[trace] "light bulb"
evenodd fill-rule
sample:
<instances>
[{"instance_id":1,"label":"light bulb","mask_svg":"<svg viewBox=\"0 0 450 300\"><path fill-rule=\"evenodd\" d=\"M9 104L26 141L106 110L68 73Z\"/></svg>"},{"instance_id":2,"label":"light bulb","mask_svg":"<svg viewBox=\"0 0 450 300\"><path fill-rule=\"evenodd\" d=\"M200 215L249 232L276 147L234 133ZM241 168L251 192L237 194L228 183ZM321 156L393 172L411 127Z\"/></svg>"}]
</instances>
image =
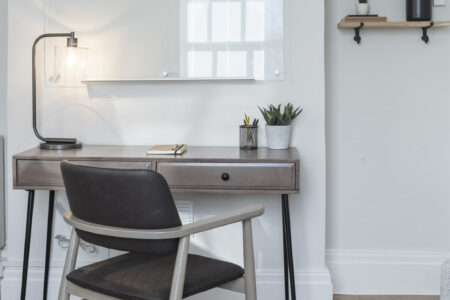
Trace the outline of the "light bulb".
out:
<instances>
[{"instance_id":1,"label":"light bulb","mask_svg":"<svg viewBox=\"0 0 450 300\"><path fill-rule=\"evenodd\" d=\"M81 86L83 80L86 79L87 71L87 56L88 52L86 48L74 47L61 47L57 46L55 49L55 56L54 75L58 74L59 78L56 82L58 85L69 86ZM57 78L56 75L52 77Z\"/></svg>"},{"instance_id":2,"label":"light bulb","mask_svg":"<svg viewBox=\"0 0 450 300\"><path fill-rule=\"evenodd\" d=\"M67 61L66 62L68 66L73 66L77 63L77 59L76 55L71 47L68 47L67 57Z\"/></svg>"}]
</instances>

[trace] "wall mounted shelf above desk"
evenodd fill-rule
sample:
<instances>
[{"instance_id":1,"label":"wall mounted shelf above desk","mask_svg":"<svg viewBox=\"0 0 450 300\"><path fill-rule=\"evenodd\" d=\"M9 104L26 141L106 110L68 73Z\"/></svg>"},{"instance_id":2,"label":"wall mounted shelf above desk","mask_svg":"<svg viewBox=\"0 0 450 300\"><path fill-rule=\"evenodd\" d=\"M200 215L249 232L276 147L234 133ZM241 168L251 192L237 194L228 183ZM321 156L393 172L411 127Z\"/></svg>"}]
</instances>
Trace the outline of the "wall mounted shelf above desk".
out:
<instances>
[{"instance_id":1,"label":"wall mounted shelf above desk","mask_svg":"<svg viewBox=\"0 0 450 300\"><path fill-rule=\"evenodd\" d=\"M87 85L102 84L147 84L151 83L172 82L201 82L218 81L231 82L236 81L234 82L249 81L255 81L255 78L251 77L228 77L226 78L154 78L132 79L87 79L81 82Z\"/></svg>"},{"instance_id":2,"label":"wall mounted shelf above desk","mask_svg":"<svg viewBox=\"0 0 450 300\"><path fill-rule=\"evenodd\" d=\"M425 43L428 43L429 39L427 32L429 28L436 27L446 27L450 26L450 21L415 21L409 22L405 21L401 22L365 22L347 21L343 21L338 24L338 28L343 29L355 29L355 35L354 40L359 44L361 40L360 33L361 28L421 28L423 32L422 39Z\"/></svg>"}]
</instances>

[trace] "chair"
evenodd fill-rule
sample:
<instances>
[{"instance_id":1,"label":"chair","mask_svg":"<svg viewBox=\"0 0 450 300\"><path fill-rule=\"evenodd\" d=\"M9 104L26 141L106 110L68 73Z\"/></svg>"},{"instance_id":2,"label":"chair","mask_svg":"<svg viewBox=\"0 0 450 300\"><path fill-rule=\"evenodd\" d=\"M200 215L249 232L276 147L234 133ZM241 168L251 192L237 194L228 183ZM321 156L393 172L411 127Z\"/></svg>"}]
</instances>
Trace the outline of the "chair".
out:
<instances>
[{"instance_id":1,"label":"chair","mask_svg":"<svg viewBox=\"0 0 450 300\"><path fill-rule=\"evenodd\" d=\"M227 213L190 224L182 225L167 183L161 175L154 171L142 170L107 169L74 164L65 161L61 163L61 169L71 211L64 212L64 220L73 227L58 298L68 300L71 294L84 298L104 300L121 299L178 300L217 287L245 293L246 300L256 300L256 286L251 219L263 214L264 210L263 206L254 206ZM237 222L243 222L244 268L231 263L188 253L190 235ZM128 253L76 269L77 252L80 238L88 242L104 247L128 252Z\"/></svg>"}]
</instances>

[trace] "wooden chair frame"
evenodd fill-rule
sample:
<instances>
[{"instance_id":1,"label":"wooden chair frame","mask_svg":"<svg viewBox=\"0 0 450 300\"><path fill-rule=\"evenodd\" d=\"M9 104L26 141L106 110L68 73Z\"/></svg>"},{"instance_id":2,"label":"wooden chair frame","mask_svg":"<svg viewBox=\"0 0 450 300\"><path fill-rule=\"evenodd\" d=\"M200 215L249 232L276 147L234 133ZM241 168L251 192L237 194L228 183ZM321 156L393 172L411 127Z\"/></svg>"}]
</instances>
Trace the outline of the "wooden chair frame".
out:
<instances>
[{"instance_id":1,"label":"wooden chair frame","mask_svg":"<svg viewBox=\"0 0 450 300\"><path fill-rule=\"evenodd\" d=\"M123 228L117 227L106 226L89 222L79 219L72 215L71 211L66 211L64 215L65 222L73 226L71 237L64 268L59 293L58 300L68 300L71 294L84 298L102 300L117 300L117 298L105 295L86 289L67 281L66 276L75 269L78 251L79 239L75 229L102 235L115 237L135 239L169 239L180 238L175 264L174 272L171 285L170 300L182 300L184 284L190 237L190 235L202 232L234 223L243 222L244 266L244 277L219 287L243 293L245 293L245 300L257 300L255 267L251 219L264 214L264 206L257 205L244 208L231 212L208 218L189 224L173 228L152 230Z\"/></svg>"}]
</instances>

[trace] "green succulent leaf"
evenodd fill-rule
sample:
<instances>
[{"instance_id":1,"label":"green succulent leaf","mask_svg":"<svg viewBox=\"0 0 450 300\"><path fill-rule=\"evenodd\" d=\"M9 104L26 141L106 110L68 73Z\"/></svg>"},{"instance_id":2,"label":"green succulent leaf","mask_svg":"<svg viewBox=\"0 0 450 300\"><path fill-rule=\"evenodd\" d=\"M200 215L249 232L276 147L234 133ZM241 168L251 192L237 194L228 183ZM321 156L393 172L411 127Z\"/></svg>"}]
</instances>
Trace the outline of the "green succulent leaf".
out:
<instances>
[{"instance_id":1,"label":"green succulent leaf","mask_svg":"<svg viewBox=\"0 0 450 300\"><path fill-rule=\"evenodd\" d=\"M290 125L293 120L300 115L303 109L299 107L295 108L291 103L287 103L282 110L280 103L278 106L270 105L266 108L262 108L258 106L258 107L264 118L267 124L268 125L281 126L286 125Z\"/></svg>"}]
</instances>

